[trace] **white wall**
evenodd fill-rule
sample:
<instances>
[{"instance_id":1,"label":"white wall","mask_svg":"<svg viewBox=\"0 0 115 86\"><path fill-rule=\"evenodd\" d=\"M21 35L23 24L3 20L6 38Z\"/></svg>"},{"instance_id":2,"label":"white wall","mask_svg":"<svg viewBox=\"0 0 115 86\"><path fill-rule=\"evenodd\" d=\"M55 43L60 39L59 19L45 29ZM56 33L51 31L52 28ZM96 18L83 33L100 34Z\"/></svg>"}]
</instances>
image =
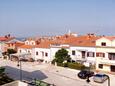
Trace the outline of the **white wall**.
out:
<instances>
[{"instance_id":1,"label":"white wall","mask_svg":"<svg viewBox=\"0 0 115 86\"><path fill-rule=\"evenodd\" d=\"M35 45L36 44L34 40L26 40L25 43L25 45Z\"/></svg>"},{"instance_id":2,"label":"white wall","mask_svg":"<svg viewBox=\"0 0 115 86\"><path fill-rule=\"evenodd\" d=\"M61 47L52 47L51 49L50 47L51 57L52 60L55 59L55 55L57 51L61 49ZM65 48L68 52L69 56L70 54L70 49L69 48Z\"/></svg>"},{"instance_id":3,"label":"white wall","mask_svg":"<svg viewBox=\"0 0 115 86\"><path fill-rule=\"evenodd\" d=\"M55 53L62 48L50 48L51 55L51 59L54 59L55 57Z\"/></svg>"},{"instance_id":4,"label":"white wall","mask_svg":"<svg viewBox=\"0 0 115 86\"><path fill-rule=\"evenodd\" d=\"M115 40L112 41L112 46L115 47Z\"/></svg>"},{"instance_id":5,"label":"white wall","mask_svg":"<svg viewBox=\"0 0 115 86\"><path fill-rule=\"evenodd\" d=\"M5 52L5 48L8 46L4 43L2 41L0 44L0 50L1 52Z\"/></svg>"},{"instance_id":6,"label":"white wall","mask_svg":"<svg viewBox=\"0 0 115 86\"><path fill-rule=\"evenodd\" d=\"M50 50L49 48L33 48L32 51L33 52L32 55L35 60L42 59L46 61L50 61L51 60L50 56L51 57L50 53L51 55ZM45 52L46 54L47 52L48 56L45 56ZM36 52L38 52L38 55L36 55ZM42 55L43 53L44 55Z\"/></svg>"},{"instance_id":7,"label":"white wall","mask_svg":"<svg viewBox=\"0 0 115 86\"><path fill-rule=\"evenodd\" d=\"M32 49L28 49L22 48L18 48L18 53L30 53L32 54ZM20 51L21 49L21 52Z\"/></svg>"},{"instance_id":8,"label":"white wall","mask_svg":"<svg viewBox=\"0 0 115 86\"><path fill-rule=\"evenodd\" d=\"M70 49L71 53L71 57L73 60L77 60L77 58L82 59L82 56L81 51L86 51L86 60L90 62L95 62L95 59L96 55L93 57L87 57L87 52L92 52L96 53L96 48L92 47L83 47L75 46L71 46ZM75 50L76 55L72 55L72 50Z\"/></svg>"}]
</instances>

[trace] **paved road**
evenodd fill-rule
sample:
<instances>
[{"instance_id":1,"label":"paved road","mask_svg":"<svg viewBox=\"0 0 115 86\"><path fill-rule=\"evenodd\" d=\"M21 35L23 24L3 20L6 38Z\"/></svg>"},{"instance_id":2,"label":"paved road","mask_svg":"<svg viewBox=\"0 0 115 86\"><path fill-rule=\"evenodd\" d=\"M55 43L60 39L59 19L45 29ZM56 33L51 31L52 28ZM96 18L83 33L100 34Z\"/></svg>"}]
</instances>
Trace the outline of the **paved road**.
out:
<instances>
[{"instance_id":1,"label":"paved road","mask_svg":"<svg viewBox=\"0 0 115 86\"><path fill-rule=\"evenodd\" d=\"M107 86L107 82L103 83L105 84L100 84L93 82L92 78L91 81L89 84L85 82L87 81L83 80L82 80L77 77L77 74L79 71L66 68L51 66L53 65L43 64L39 64L35 62L36 63L26 62L22 62L22 70L23 80L25 80L29 81L35 78L45 81L49 83L54 84L57 86ZM0 59L0 64L1 66L5 66L6 67L6 71L10 77L15 78L13 79L19 80L20 78L20 70L18 66L17 68L17 62L13 62L8 60L4 60ZM111 86L115 86L114 82L115 80L115 78L112 78L111 81ZM114 75L109 75L112 77L114 77Z\"/></svg>"}]
</instances>

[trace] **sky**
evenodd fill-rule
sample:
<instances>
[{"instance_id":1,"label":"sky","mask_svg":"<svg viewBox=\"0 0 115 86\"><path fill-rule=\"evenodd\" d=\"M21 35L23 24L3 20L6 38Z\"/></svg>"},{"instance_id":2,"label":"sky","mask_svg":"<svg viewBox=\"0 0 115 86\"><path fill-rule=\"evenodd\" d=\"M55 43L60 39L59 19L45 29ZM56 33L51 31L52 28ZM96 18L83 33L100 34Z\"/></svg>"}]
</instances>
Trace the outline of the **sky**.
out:
<instances>
[{"instance_id":1,"label":"sky","mask_svg":"<svg viewBox=\"0 0 115 86\"><path fill-rule=\"evenodd\" d=\"M70 29L70 31L75 33L80 34L94 33L100 35L115 35L115 0L0 0L0 35L10 34L14 36L26 37L29 36L49 35L58 35L67 33Z\"/></svg>"}]
</instances>

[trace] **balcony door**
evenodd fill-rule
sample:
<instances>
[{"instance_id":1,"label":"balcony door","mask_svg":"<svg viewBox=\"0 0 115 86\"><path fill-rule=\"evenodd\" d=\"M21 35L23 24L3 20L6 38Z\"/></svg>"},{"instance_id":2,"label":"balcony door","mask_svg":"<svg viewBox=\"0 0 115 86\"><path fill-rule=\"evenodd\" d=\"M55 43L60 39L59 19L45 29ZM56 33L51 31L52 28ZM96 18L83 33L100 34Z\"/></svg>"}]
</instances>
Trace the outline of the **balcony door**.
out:
<instances>
[{"instance_id":1,"label":"balcony door","mask_svg":"<svg viewBox=\"0 0 115 86\"><path fill-rule=\"evenodd\" d=\"M86 52L84 51L80 52L82 53L82 58L86 58L85 57Z\"/></svg>"},{"instance_id":2,"label":"balcony door","mask_svg":"<svg viewBox=\"0 0 115 86\"><path fill-rule=\"evenodd\" d=\"M109 60L115 60L115 53L108 53L108 56Z\"/></svg>"},{"instance_id":3,"label":"balcony door","mask_svg":"<svg viewBox=\"0 0 115 86\"><path fill-rule=\"evenodd\" d=\"M115 72L115 65L112 65L110 66L111 72Z\"/></svg>"}]
</instances>

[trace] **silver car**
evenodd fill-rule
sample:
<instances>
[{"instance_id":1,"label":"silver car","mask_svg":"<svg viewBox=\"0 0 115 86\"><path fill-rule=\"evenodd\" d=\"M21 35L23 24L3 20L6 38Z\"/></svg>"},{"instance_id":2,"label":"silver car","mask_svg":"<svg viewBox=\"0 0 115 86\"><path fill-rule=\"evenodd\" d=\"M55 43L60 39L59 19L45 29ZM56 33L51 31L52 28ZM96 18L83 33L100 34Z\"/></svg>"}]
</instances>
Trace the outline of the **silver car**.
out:
<instances>
[{"instance_id":1,"label":"silver car","mask_svg":"<svg viewBox=\"0 0 115 86\"><path fill-rule=\"evenodd\" d=\"M102 83L108 79L108 76L104 74L96 74L96 76L95 74L93 78L94 82Z\"/></svg>"}]
</instances>

